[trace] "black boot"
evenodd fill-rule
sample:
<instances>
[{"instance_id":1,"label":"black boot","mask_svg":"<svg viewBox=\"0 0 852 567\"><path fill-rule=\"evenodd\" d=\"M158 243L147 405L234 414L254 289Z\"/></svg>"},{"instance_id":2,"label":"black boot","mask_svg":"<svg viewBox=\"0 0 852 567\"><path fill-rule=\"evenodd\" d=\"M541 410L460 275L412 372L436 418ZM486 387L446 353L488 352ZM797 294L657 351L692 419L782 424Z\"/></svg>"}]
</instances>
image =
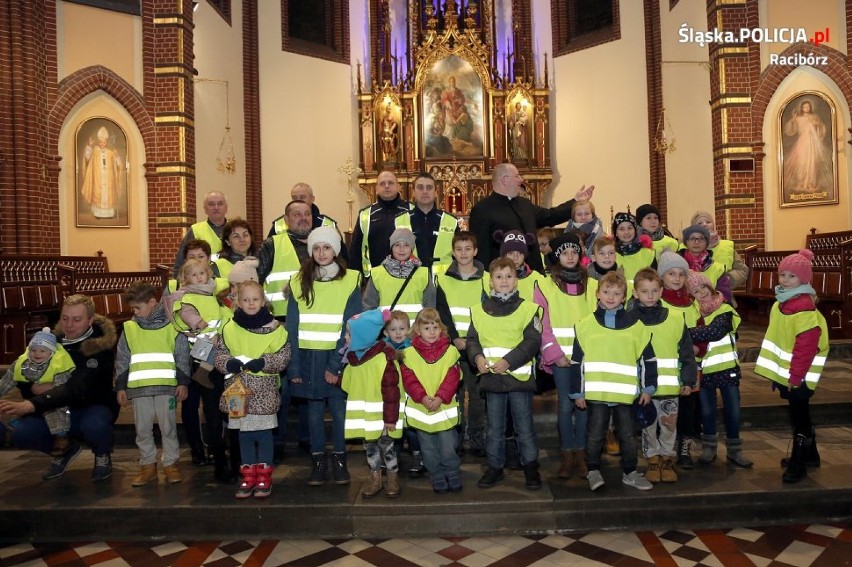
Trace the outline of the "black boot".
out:
<instances>
[{"instance_id":1,"label":"black boot","mask_svg":"<svg viewBox=\"0 0 852 567\"><path fill-rule=\"evenodd\" d=\"M327 478L328 468L327 459L325 453L311 453L312 465L312 470L308 482L309 486L320 486L324 484Z\"/></svg>"},{"instance_id":2,"label":"black boot","mask_svg":"<svg viewBox=\"0 0 852 567\"><path fill-rule=\"evenodd\" d=\"M208 464L208 462L204 447L202 444L199 444L191 446L191 460L193 465L198 466L204 466Z\"/></svg>"},{"instance_id":3,"label":"black boot","mask_svg":"<svg viewBox=\"0 0 852 567\"><path fill-rule=\"evenodd\" d=\"M420 478L424 476L426 469L423 463L422 452L419 450L413 450L411 454L411 462L408 469L408 478Z\"/></svg>"},{"instance_id":4,"label":"black boot","mask_svg":"<svg viewBox=\"0 0 852 567\"><path fill-rule=\"evenodd\" d=\"M811 428L810 436L808 437L811 441L810 446L806 453L805 460L807 467L815 468L819 468L821 464L821 459L817 447L815 435L815 429ZM789 466L790 458L786 457L781 459L781 465L784 469Z\"/></svg>"},{"instance_id":5,"label":"black boot","mask_svg":"<svg viewBox=\"0 0 852 567\"><path fill-rule=\"evenodd\" d=\"M348 471L345 452L332 452L332 471L334 483L340 485L346 485L350 483L350 475Z\"/></svg>"},{"instance_id":6,"label":"black boot","mask_svg":"<svg viewBox=\"0 0 852 567\"><path fill-rule=\"evenodd\" d=\"M529 490L538 490L542 488L542 482L539 470L539 462L535 461L523 465L523 470L525 478L525 488Z\"/></svg>"},{"instance_id":7,"label":"black boot","mask_svg":"<svg viewBox=\"0 0 852 567\"><path fill-rule=\"evenodd\" d=\"M807 476L806 457L812 439L803 435L797 434L794 440L792 453L786 470L783 474L782 478L784 483L795 483L800 481Z\"/></svg>"}]
</instances>

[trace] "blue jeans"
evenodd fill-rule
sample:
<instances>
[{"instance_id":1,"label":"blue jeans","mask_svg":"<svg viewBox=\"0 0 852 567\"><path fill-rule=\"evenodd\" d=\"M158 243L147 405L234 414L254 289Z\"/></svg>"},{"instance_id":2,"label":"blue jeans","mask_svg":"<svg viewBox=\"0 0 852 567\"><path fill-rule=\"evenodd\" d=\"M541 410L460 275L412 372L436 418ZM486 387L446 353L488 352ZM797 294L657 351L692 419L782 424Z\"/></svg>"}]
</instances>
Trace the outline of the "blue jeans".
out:
<instances>
[{"instance_id":1,"label":"blue jeans","mask_svg":"<svg viewBox=\"0 0 852 567\"><path fill-rule=\"evenodd\" d=\"M311 453L321 453L325 451L326 442L325 417L325 409L327 403L332 422L332 441L333 451L339 453L346 451L346 446L344 432L344 424L346 400L346 394L341 390L325 399L315 400L307 400Z\"/></svg>"},{"instance_id":2,"label":"blue jeans","mask_svg":"<svg viewBox=\"0 0 852 567\"><path fill-rule=\"evenodd\" d=\"M532 463L538 461L538 446L533 424L532 409L533 392L512 392L504 393L486 392L487 427L486 444L487 461L490 468L497 469L502 469L505 463L505 445L507 408L513 419L515 436L522 464Z\"/></svg>"},{"instance_id":3,"label":"blue jeans","mask_svg":"<svg viewBox=\"0 0 852 567\"><path fill-rule=\"evenodd\" d=\"M92 452L96 455L108 454L112 452L113 444L113 425L116 417L107 406L99 405L92 405L84 407L70 409L70 426L69 437L82 440L92 447ZM53 438L45 422L44 418L38 415L28 415L21 418L12 435L12 444L18 449L39 451L45 453L50 453L53 446Z\"/></svg>"},{"instance_id":4,"label":"blue jeans","mask_svg":"<svg viewBox=\"0 0 852 567\"><path fill-rule=\"evenodd\" d=\"M730 439L736 439L740 437L740 393L737 385L727 385L718 388L722 398L723 406L723 415L726 437ZM704 435L716 435L717 431L716 422L716 407L717 403L716 388L706 387L702 384L700 391L700 401L702 421L702 427Z\"/></svg>"},{"instance_id":5,"label":"blue jeans","mask_svg":"<svg viewBox=\"0 0 852 567\"><path fill-rule=\"evenodd\" d=\"M271 466L273 462L273 429L253 431L239 431L239 441L242 464L247 465L263 463Z\"/></svg>"},{"instance_id":6,"label":"blue jeans","mask_svg":"<svg viewBox=\"0 0 852 567\"><path fill-rule=\"evenodd\" d=\"M569 396L569 369L553 366L553 374L558 396L558 407L557 422L560 439L560 448L564 451L585 449L588 417L588 411L577 408L575 402Z\"/></svg>"},{"instance_id":7,"label":"blue jeans","mask_svg":"<svg viewBox=\"0 0 852 567\"><path fill-rule=\"evenodd\" d=\"M431 475L441 476L456 471L460 468L461 460L456 451L458 444L458 432L454 427L450 429L434 433L430 433L418 430L416 432L421 448L424 465Z\"/></svg>"},{"instance_id":8,"label":"blue jeans","mask_svg":"<svg viewBox=\"0 0 852 567\"><path fill-rule=\"evenodd\" d=\"M635 423L632 406L627 404L618 404L610 406L602 402L587 402L588 419L587 440L587 463L589 470L599 470L601 457L611 414L618 435L621 451L621 465L624 472L629 474L635 470L638 460L637 453L638 445L635 433Z\"/></svg>"}]
</instances>

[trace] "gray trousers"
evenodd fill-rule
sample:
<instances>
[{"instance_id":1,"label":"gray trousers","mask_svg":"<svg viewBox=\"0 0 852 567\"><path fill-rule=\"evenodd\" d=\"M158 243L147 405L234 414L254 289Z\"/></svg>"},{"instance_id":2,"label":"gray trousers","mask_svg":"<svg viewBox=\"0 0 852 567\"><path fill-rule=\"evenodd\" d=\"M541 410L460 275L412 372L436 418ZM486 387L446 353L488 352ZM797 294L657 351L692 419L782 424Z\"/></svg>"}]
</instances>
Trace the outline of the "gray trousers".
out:
<instances>
[{"instance_id":1,"label":"gray trousers","mask_svg":"<svg viewBox=\"0 0 852 567\"><path fill-rule=\"evenodd\" d=\"M158 395L156 396L145 396L132 399L132 403L136 432L136 442L141 454L140 459L140 466L156 463L157 452L153 432L153 425L155 421L159 424L162 437L163 453L162 460L165 467L179 461L179 445L176 427L176 399L174 395Z\"/></svg>"}]
</instances>

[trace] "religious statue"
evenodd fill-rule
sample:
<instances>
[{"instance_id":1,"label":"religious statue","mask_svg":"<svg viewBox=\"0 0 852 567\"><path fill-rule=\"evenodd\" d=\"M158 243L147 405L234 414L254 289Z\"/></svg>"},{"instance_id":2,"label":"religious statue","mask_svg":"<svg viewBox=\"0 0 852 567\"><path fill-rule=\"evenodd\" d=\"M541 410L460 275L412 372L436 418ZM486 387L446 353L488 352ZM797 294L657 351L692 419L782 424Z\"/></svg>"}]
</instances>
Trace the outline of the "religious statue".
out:
<instances>
[{"instance_id":1,"label":"religious statue","mask_svg":"<svg viewBox=\"0 0 852 567\"><path fill-rule=\"evenodd\" d=\"M385 107L385 112L381 122L381 145L383 154L386 161L391 161L396 159L398 151L399 126L395 118L393 117L390 103Z\"/></svg>"},{"instance_id":2,"label":"religious statue","mask_svg":"<svg viewBox=\"0 0 852 567\"><path fill-rule=\"evenodd\" d=\"M528 132L527 123L528 125L527 113L520 102L516 102L514 111L510 114L508 123L510 131L510 149L513 160L524 160L528 158Z\"/></svg>"}]
</instances>

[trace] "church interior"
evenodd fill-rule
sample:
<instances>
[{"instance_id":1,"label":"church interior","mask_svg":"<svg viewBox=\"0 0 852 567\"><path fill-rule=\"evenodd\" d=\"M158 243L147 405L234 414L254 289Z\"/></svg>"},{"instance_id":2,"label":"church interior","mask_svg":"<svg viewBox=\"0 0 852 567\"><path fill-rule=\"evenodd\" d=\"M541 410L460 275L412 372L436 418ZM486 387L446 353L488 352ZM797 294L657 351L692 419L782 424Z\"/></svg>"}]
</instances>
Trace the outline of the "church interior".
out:
<instances>
[{"instance_id":1,"label":"church interior","mask_svg":"<svg viewBox=\"0 0 852 567\"><path fill-rule=\"evenodd\" d=\"M525 196L544 208L566 202L583 186L594 185L593 203L606 228L615 213L652 203L669 231L678 238L697 211L711 211L720 237L731 240L751 271L747 285L735 291L750 326L739 346L743 368L752 368L766 327L779 258L808 246L816 251L814 275L832 341L823 392L814 401L815 417L825 428L822 466L799 486L781 486L778 464L789 428L782 399L762 384L744 388L742 418L756 467L747 473L719 465L652 494L596 494L551 479L543 492L526 493L518 480L487 494L474 488L479 463L466 457L464 469L471 486L457 499L435 501L425 483L394 503L360 501L357 485L320 492L303 488L309 463L295 452L285 458L277 501L241 506L196 471L175 491L162 486L147 492L117 486L34 485L28 476L27 453L0 451L0 541L73 541L333 539L364 538L375 551L388 538L506 537L620 530L646 534L630 544L642 548L581 547L582 534L553 548L605 564L667 564L646 537L700 530L736 539L742 564L828 564L852 551L852 484L847 473L852 435L852 388L847 384L852 356L852 2L839 0L672 0L0 0L0 217L2 280L3 365L13 360L34 330L56 319L31 305L57 304L68 290L101 292L99 309L114 309L112 292L141 277L165 278L188 226L205 219L203 199L212 190L227 196L229 218L245 218L259 243L290 200L290 188L301 181L313 187L317 205L350 238L359 210L373 202L379 173L395 171L404 198L413 198L413 181L423 170L435 176L439 207L463 220L491 190L495 165L512 162L524 179ZM736 529L787 524L829 526L792 539L826 548L809 559L770 558ZM21 292L37 254L52 266L71 256L82 266L110 266L101 280L61 266L54 287L43 281ZM549 466L556 467L555 397L536 400L536 425L552 446ZM447 551L438 557L364 555L359 564L471 564ZM537 539L505 552L526 566L547 556ZM110 157L111 180L95 180L86 163L99 150ZM20 564L35 551L0 546L0 563ZM115 442L125 447L131 474L132 420ZM174 550L143 562L121 564L179 564ZM269 550L265 557L297 560L311 554ZM343 558L320 550L311 564ZM684 552L677 564L708 564Z\"/></svg>"}]
</instances>

